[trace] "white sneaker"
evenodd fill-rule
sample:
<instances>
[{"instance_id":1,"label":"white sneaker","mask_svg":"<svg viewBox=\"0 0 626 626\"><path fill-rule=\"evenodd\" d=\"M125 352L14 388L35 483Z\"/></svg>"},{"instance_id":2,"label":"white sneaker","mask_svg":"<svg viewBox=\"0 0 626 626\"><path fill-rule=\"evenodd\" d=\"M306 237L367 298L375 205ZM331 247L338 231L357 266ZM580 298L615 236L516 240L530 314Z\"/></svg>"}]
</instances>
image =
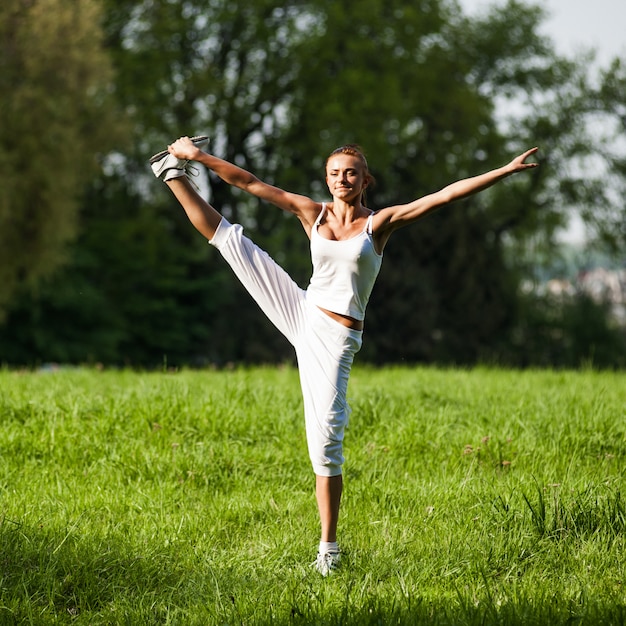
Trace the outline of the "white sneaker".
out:
<instances>
[{"instance_id":1,"label":"white sneaker","mask_svg":"<svg viewBox=\"0 0 626 626\"><path fill-rule=\"evenodd\" d=\"M324 554L318 553L316 560L313 565L318 573L325 577L337 570L340 564L341 556L340 552L329 552Z\"/></svg>"},{"instance_id":2,"label":"white sneaker","mask_svg":"<svg viewBox=\"0 0 626 626\"><path fill-rule=\"evenodd\" d=\"M165 150L152 156L149 161L153 172L156 177L166 181L186 174L189 161L184 159L179 159ZM208 146L209 140L208 136L198 136L190 138L195 146L202 150Z\"/></svg>"}]
</instances>

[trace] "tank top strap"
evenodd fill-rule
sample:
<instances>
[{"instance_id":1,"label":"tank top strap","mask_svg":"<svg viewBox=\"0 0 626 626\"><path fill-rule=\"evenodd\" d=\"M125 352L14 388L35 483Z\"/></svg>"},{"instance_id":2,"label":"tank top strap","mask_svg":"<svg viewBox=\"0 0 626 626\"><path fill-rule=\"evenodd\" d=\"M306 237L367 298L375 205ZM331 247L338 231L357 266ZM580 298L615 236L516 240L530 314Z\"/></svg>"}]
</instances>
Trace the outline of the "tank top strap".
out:
<instances>
[{"instance_id":1,"label":"tank top strap","mask_svg":"<svg viewBox=\"0 0 626 626\"><path fill-rule=\"evenodd\" d=\"M316 230L320 223L323 216L326 211L326 202L322 202L322 208L315 221L313 229Z\"/></svg>"},{"instance_id":2,"label":"tank top strap","mask_svg":"<svg viewBox=\"0 0 626 626\"><path fill-rule=\"evenodd\" d=\"M368 217L367 220L365 230L369 236L373 234L373 225L372 227L374 212L372 211Z\"/></svg>"}]
</instances>

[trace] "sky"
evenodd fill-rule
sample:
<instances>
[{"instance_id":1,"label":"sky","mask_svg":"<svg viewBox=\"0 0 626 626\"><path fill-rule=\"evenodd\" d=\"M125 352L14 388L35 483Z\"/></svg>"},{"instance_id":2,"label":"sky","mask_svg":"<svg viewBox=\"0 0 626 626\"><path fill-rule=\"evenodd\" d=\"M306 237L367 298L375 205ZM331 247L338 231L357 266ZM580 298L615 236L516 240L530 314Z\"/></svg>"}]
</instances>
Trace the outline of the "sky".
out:
<instances>
[{"instance_id":1,"label":"sky","mask_svg":"<svg viewBox=\"0 0 626 626\"><path fill-rule=\"evenodd\" d=\"M599 63L605 65L616 55L626 59L626 2L622 0L544 0L540 3L546 10L548 17L544 23L543 32L552 38L558 52L569 54L575 53L584 48L594 47L597 51ZM505 0L458 0L470 15L493 4L502 5Z\"/></svg>"}]
</instances>

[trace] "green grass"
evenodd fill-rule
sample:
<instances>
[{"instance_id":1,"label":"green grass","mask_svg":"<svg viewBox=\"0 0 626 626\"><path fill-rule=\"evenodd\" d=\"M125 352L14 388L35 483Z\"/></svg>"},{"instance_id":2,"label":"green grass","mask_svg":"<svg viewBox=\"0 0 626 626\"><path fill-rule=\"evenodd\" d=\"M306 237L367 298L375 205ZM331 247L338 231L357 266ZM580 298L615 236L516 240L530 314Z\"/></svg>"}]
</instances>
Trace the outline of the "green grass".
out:
<instances>
[{"instance_id":1,"label":"green grass","mask_svg":"<svg viewBox=\"0 0 626 626\"><path fill-rule=\"evenodd\" d=\"M352 421L346 437L345 487L340 532L345 568L326 580L312 570L319 530L303 427L297 374L291 367L153 374L81 370L35 373L0 371L0 624L209 624L507 624L626 624L625 486L626 458L626 375L618 373L387 368L379 370L356 367L351 382Z\"/></svg>"}]
</instances>

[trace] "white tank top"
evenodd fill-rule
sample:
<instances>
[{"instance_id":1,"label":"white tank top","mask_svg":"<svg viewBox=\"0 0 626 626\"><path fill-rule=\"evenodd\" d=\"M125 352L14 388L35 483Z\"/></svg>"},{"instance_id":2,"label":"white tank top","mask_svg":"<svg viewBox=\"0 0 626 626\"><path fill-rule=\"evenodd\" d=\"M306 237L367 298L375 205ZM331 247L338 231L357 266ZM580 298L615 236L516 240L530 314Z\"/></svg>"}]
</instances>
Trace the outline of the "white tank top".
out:
<instances>
[{"instance_id":1,"label":"white tank top","mask_svg":"<svg viewBox=\"0 0 626 626\"><path fill-rule=\"evenodd\" d=\"M324 202L321 211L311 231L311 256L313 271L307 291L307 298L316 305L332 312L349 316L358 320L364 320L366 307L382 263L383 256L375 251L372 233L372 221L373 213L369 216L364 230L359 234L349 239L340 241L326 239L319 234L318 226L327 209Z\"/></svg>"}]
</instances>

